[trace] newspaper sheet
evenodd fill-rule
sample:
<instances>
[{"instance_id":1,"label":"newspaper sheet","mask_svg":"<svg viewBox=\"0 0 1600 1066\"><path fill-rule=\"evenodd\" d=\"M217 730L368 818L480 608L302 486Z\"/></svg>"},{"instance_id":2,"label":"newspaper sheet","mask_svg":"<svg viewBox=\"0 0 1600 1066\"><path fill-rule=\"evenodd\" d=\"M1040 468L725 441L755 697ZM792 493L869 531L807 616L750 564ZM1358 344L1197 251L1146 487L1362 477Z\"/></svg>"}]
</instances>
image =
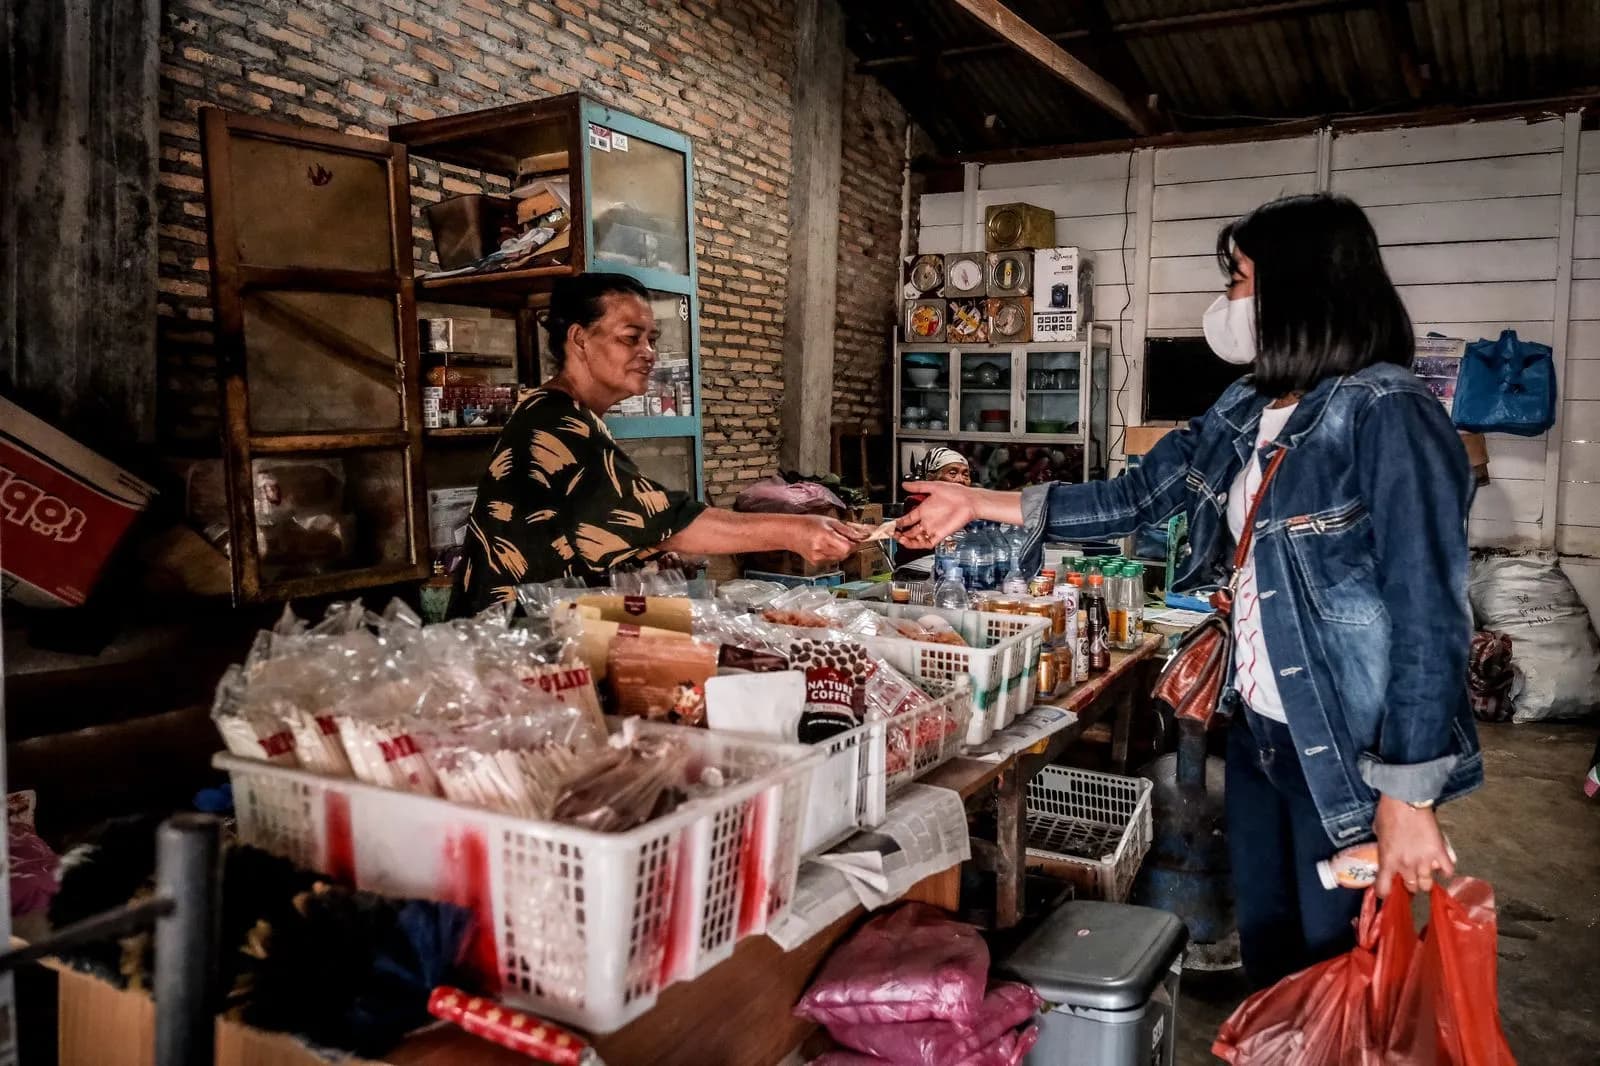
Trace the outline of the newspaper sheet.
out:
<instances>
[{"instance_id":1,"label":"newspaper sheet","mask_svg":"<svg viewBox=\"0 0 1600 1066\"><path fill-rule=\"evenodd\" d=\"M956 791L913 783L891 798L883 824L856 834L831 851L802 865L789 915L768 929L768 935L787 951L793 949L861 904L872 910L895 901L919 881L970 858L971 854L964 803Z\"/></svg>"},{"instance_id":2,"label":"newspaper sheet","mask_svg":"<svg viewBox=\"0 0 1600 1066\"><path fill-rule=\"evenodd\" d=\"M967 750L965 757L988 762L999 762L1030 748L1076 722L1079 717L1076 712L1049 705L1037 705L1022 715L1004 729L998 731L982 744Z\"/></svg>"}]
</instances>

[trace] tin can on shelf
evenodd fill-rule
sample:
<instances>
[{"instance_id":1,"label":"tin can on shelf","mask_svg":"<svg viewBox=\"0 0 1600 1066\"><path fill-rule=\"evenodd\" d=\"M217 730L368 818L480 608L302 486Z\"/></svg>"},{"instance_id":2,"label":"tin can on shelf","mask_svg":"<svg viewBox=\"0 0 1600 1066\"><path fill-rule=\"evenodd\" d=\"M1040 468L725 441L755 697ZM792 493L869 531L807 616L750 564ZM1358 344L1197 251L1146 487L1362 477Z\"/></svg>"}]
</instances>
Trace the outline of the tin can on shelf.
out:
<instances>
[{"instance_id":1,"label":"tin can on shelf","mask_svg":"<svg viewBox=\"0 0 1600 1066\"><path fill-rule=\"evenodd\" d=\"M1029 594L1036 597L1049 596L1053 594L1056 583L1056 571L1051 568L1045 568L1031 579L1029 583Z\"/></svg>"},{"instance_id":2,"label":"tin can on shelf","mask_svg":"<svg viewBox=\"0 0 1600 1066\"><path fill-rule=\"evenodd\" d=\"M1049 699L1055 696L1060 677L1058 660L1053 649L1046 647L1041 651L1037 676L1037 697L1041 699Z\"/></svg>"}]
</instances>

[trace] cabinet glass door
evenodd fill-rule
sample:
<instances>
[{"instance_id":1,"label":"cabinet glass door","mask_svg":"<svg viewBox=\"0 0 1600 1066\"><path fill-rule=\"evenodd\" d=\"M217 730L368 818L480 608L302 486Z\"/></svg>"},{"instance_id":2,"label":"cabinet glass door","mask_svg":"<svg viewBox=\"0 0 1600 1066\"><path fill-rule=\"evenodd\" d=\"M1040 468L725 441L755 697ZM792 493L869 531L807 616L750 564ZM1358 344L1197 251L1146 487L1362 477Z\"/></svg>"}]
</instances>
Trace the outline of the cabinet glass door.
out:
<instances>
[{"instance_id":1,"label":"cabinet glass door","mask_svg":"<svg viewBox=\"0 0 1600 1066\"><path fill-rule=\"evenodd\" d=\"M976 352L964 351L959 353L961 408L961 431L1006 434L1013 432L1012 360L1009 352Z\"/></svg>"},{"instance_id":2,"label":"cabinet glass door","mask_svg":"<svg viewBox=\"0 0 1600 1066\"><path fill-rule=\"evenodd\" d=\"M900 422L903 431L944 431L950 429L950 356L944 352L903 352L900 359L899 378L901 403Z\"/></svg>"},{"instance_id":3,"label":"cabinet glass door","mask_svg":"<svg viewBox=\"0 0 1600 1066\"><path fill-rule=\"evenodd\" d=\"M1061 436L1081 434L1081 355L1076 352L1034 351L1027 353L1025 379L1021 384L1024 406L1024 433Z\"/></svg>"},{"instance_id":4,"label":"cabinet glass door","mask_svg":"<svg viewBox=\"0 0 1600 1066\"><path fill-rule=\"evenodd\" d=\"M587 122L590 196L594 240L592 260L602 268L620 266L688 275L690 257L685 155L675 149L648 141L595 121Z\"/></svg>"}]
</instances>

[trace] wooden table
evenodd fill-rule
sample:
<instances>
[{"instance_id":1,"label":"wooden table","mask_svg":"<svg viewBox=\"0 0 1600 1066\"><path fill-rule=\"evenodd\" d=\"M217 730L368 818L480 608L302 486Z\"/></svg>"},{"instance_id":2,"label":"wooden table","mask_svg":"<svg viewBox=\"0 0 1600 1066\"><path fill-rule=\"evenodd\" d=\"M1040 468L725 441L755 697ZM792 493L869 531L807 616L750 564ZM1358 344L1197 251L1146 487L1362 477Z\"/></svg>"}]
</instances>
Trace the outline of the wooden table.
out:
<instances>
[{"instance_id":1,"label":"wooden table","mask_svg":"<svg viewBox=\"0 0 1600 1066\"><path fill-rule=\"evenodd\" d=\"M923 782L959 791L971 809L988 808L994 812L997 838L989 849L980 841L973 841L974 860L996 876L995 926L1009 929L1021 920L1023 889L1026 871L1025 822L1026 785L1040 768L1054 762L1092 727L1109 718L1112 724L1112 763L1119 772L1125 772L1133 713L1151 690L1159 665L1156 655L1164 640L1151 634L1133 651L1113 651L1110 669L1047 703L1076 713L1076 721L1011 759L995 762L970 759L955 759L922 778Z\"/></svg>"},{"instance_id":2,"label":"wooden table","mask_svg":"<svg viewBox=\"0 0 1600 1066\"><path fill-rule=\"evenodd\" d=\"M791 1009L827 954L866 917L859 907L794 950L786 953L764 935L740 941L731 957L699 978L666 987L649 1013L595 1043L607 1066L774 1066L802 1044L815 1027L792 1017ZM926 776L922 782L954 789L975 809L990 808L996 814L998 841L973 841L975 859L995 873L997 884L996 924L1004 929L1019 922L1025 866L1024 803L1026 781L1100 722L1112 719L1114 762L1125 764L1131 714L1150 689L1160 638L1151 637L1136 651L1114 653L1111 669L1051 703L1077 713L1077 720L1035 747L1003 761L956 759ZM83 975L62 975L62 1066L146 1066L153 1062L150 1001L139 993L119 991ZM528 1066L526 1057L496 1047L452 1027L442 1027L413 1036L383 1060L387 1066ZM266 1033L232 1021L218 1020L217 1066L324 1066L324 1061L287 1035ZM916 884L906 896L954 909L959 904L960 866Z\"/></svg>"}]
</instances>

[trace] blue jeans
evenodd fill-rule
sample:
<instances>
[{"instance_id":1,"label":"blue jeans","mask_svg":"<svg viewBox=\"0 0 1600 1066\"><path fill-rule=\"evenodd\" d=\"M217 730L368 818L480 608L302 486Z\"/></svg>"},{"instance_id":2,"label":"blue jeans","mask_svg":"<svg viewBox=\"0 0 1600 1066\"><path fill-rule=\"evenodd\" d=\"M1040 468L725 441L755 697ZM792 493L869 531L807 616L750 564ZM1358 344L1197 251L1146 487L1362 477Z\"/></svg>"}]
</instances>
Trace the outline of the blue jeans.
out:
<instances>
[{"instance_id":1,"label":"blue jeans","mask_svg":"<svg viewBox=\"0 0 1600 1066\"><path fill-rule=\"evenodd\" d=\"M1313 803L1288 726L1241 708L1230 721L1226 766L1226 817L1242 958L1247 978L1258 988L1350 949L1355 943L1353 921L1360 912L1362 893L1346 889L1324 890L1316 874L1315 864L1336 852Z\"/></svg>"}]
</instances>

